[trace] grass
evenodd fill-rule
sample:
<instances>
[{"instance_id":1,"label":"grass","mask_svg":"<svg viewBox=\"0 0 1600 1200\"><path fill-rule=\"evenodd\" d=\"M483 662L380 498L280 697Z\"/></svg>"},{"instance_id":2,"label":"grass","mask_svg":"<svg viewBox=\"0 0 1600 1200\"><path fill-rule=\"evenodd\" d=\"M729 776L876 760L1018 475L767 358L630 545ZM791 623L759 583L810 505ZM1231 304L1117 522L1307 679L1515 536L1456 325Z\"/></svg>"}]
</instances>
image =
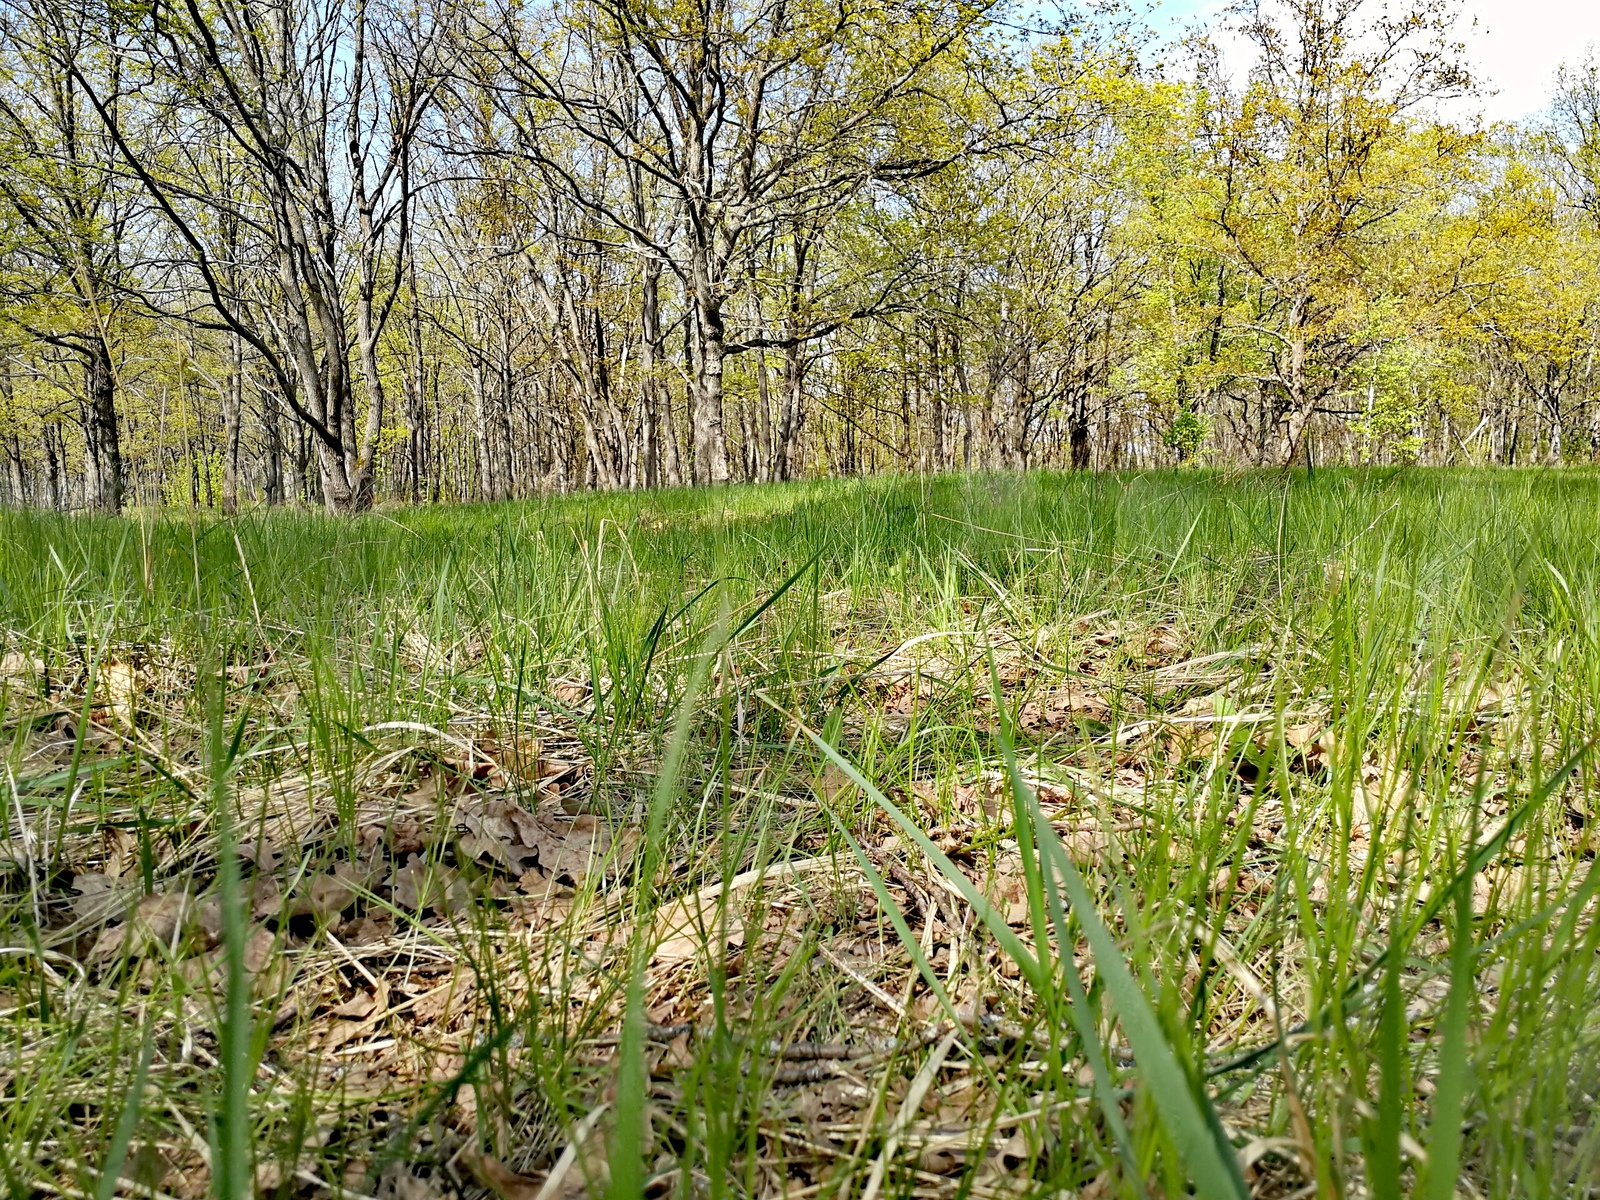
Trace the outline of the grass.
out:
<instances>
[{"instance_id":1,"label":"grass","mask_svg":"<svg viewBox=\"0 0 1600 1200\"><path fill-rule=\"evenodd\" d=\"M345 523L299 513L252 513L226 523L157 513L115 521L0 514L0 710L4 713L0 1173L11 1197L296 1197L825 1196L1549 1196L1600 1190L1600 966L1592 742L1600 728L1600 474L1318 471L1315 477L1197 473L872 480L384 512Z\"/></svg>"}]
</instances>

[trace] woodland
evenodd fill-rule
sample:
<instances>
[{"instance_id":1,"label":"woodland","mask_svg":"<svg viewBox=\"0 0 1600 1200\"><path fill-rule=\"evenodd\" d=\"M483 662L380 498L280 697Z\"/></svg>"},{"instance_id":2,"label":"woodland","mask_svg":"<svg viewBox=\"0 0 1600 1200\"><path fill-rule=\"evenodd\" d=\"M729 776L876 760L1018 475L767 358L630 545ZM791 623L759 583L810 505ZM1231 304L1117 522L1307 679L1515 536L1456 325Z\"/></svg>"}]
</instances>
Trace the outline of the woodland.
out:
<instances>
[{"instance_id":1,"label":"woodland","mask_svg":"<svg viewBox=\"0 0 1600 1200\"><path fill-rule=\"evenodd\" d=\"M0 1200L1540 1200L1600 1193L1600 468L1600 62L1574 47L1543 113L1492 125L1450 0L1244 0L1173 39L1149 12L953 0L0 0Z\"/></svg>"},{"instance_id":2,"label":"woodland","mask_svg":"<svg viewBox=\"0 0 1600 1200\"><path fill-rule=\"evenodd\" d=\"M68 510L297 504L350 514L382 501L480 500L563 492L945 470L1364 463L1550 464L1590 461L1600 450L1595 364L1600 266L1600 68L1579 56L1561 70L1548 111L1516 124L1487 125L1473 113L1482 88L1458 41L1462 16L1448 0L1245 0L1172 42L1130 9L1063 12L990 0L570 0L8 0L0 9L0 502Z\"/></svg>"}]
</instances>

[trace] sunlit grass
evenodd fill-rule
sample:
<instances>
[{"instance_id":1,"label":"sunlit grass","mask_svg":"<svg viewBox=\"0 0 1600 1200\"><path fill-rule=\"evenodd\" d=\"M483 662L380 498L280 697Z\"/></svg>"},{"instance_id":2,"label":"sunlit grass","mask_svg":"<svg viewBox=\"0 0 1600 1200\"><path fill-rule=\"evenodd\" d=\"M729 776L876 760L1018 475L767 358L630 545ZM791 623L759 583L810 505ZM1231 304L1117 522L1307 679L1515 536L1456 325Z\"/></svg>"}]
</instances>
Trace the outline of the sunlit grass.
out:
<instances>
[{"instance_id":1,"label":"sunlit grass","mask_svg":"<svg viewBox=\"0 0 1600 1200\"><path fill-rule=\"evenodd\" d=\"M1600 1186L1600 1040L1591 745L1600 690L1600 475L1568 473L1325 472L897 479L385 512L345 523L299 513L252 513L224 523L151 513L114 522L0 514L0 623L8 833L0 1001L7 1037L2 1169L11 1194L370 1195L485 1188L528 1200L554 1169L565 1187L686 1195L1089 1194L1574 1194ZM502 823L511 806L542 821L537 835Z\"/></svg>"}]
</instances>

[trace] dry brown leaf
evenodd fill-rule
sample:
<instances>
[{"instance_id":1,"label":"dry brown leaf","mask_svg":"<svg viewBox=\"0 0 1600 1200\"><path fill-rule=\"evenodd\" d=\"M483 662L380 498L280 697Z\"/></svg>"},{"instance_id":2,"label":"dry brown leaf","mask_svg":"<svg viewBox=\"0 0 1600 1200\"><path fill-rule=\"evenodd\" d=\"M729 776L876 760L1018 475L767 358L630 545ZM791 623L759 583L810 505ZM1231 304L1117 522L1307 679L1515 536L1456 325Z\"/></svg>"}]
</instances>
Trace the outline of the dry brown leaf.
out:
<instances>
[{"instance_id":1,"label":"dry brown leaf","mask_svg":"<svg viewBox=\"0 0 1600 1200\"><path fill-rule=\"evenodd\" d=\"M1164 659L1170 658L1180 653L1184 647L1184 641L1173 627L1162 625L1152 630L1146 642L1146 654Z\"/></svg>"},{"instance_id":2,"label":"dry brown leaf","mask_svg":"<svg viewBox=\"0 0 1600 1200\"><path fill-rule=\"evenodd\" d=\"M441 914L461 912L470 904L471 898L465 882L453 868L443 864L426 862L418 854L412 854L405 865L396 871L392 881L393 897L396 903L419 913L430 908Z\"/></svg>"},{"instance_id":3,"label":"dry brown leaf","mask_svg":"<svg viewBox=\"0 0 1600 1200\"><path fill-rule=\"evenodd\" d=\"M376 996L371 992L362 990L334 1009L331 1014L336 1017L360 1021L370 1016L380 1006Z\"/></svg>"},{"instance_id":4,"label":"dry brown leaf","mask_svg":"<svg viewBox=\"0 0 1600 1200\"><path fill-rule=\"evenodd\" d=\"M1032 731L1043 729L1065 729L1080 720L1099 721L1110 715L1111 704L1098 693L1081 683L1073 681L1041 698L1024 704L1018 715L1018 724L1025 730Z\"/></svg>"},{"instance_id":5,"label":"dry brown leaf","mask_svg":"<svg viewBox=\"0 0 1600 1200\"><path fill-rule=\"evenodd\" d=\"M475 993L475 986L471 979L453 978L427 992L412 1006L415 1021L420 1025L432 1024L448 1017L453 1017L465 1009Z\"/></svg>"},{"instance_id":6,"label":"dry brown leaf","mask_svg":"<svg viewBox=\"0 0 1600 1200\"><path fill-rule=\"evenodd\" d=\"M1104 829L1096 827L1079 827L1075 828L1058 828L1058 834L1064 847L1080 868L1094 867L1110 845L1110 837Z\"/></svg>"},{"instance_id":7,"label":"dry brown leaf","mask_svg":"<svg viewBox=\"0 0 1600 1200\"><path fill-rule=\"evenodd\" d=\"M163 1179L165 1193L181 1200L198 1200L209 1195L211 1190L211 1178L208 1164L195 1150L184 1147L161 1151L168 1166Z\"/></svg>"},{"instance_id":8,"label":"dry brown leaf","mask_svg":"<svg viewBox=\"0 0 1600 1200\"><path fill-rule=\"evenodd\" d=\"M44 663L18 650L11 650L0 656L0 680L9 683L14 687L33 684L44 675Z\"/></svg>"},{"instance_id":9,"label":"dry brown leaf","mask_svg":"<svg viewBox=\"0 0 1600 1200\"><path fill-rule=\"evenodd\" d=\"M985 896L1004 913L1008 924L1025 924L1029 918L1026 883L1020 854L1013 852L996 857L992 872L984 887Z\"/></svg>"},{"instance_id":10,"label":"dry brown leaf","mask_svg":"<svg viewBox=\"0 0 1600 1200\"><path fill-rule=\"evenodd\" d=\"M375 913L358 918L341 927L340 936L348 945L360 947L380 944L387 941L394 936L395 928L393 917L387 913Z\"/></svg>"},{"instance_id":11,"label":"dry brown leaf","mask_svg":"<svg viewBox=\"0 0 1600 1200\"><path fill-rule=\"evenodd\" d=\"M79 919L91 923L106 919L124 912L131 897L132 889L122 885L105 874L90 872L81 872L74 876L72 886L77 894L72 903L75 916Z\"/></svg>"},{"instance_id":12,"label":"dry brown leaf","mask_svg":"<svg viewBox=\"0 0 1600 1200\"><path fill-rule=\"evenodd\" d=\"M540 1182L512 1171L492 1155L462 1154L461 1159L478 1180L492 1191L502 1200L533 1200L540 1195L542 1186Z\"/></svg>"},{"instance_id":13,"label":"dry brown leaf","mask_svg":"<svg viewBox=\"0 0 1600 1200\"><path fill-rule=\"evenodd\" d=\"M273 877L266 875L257 875L251 880L249 888L251 915L254 919L261 919L278 914L282 907L281 891L277 882Z\"/></svg>"},{"instance_id":14,"label":"dry brown leaf","mask_svg":"<svg viewBox=\"0 0 1600 1200\"><path fill-rule=\"evenodd\" d=\"M408 834L416 837L420 845L432 841L437 833L432 827L433 818L448 807L449 801L465 793L469 785L469 776L451 764L430 761L423 764L422 772L414 785L399 798L399 805L402 810L390 826L391 846L397 835Z\"/></svg>"},{"instance_id":15,"label":"dry brown leaf","mask_svg":"<svg viewBox=\"0 0 1600 1200\"><path fill-rule=\"evenodd\" d=\"M1297 749L1311 745L1316 741L1320 732L1320 724L1312 722L1293 725L1286 728L1284 733L1285 741L1289 746Z\"/></svg>"},{"instance_id":16,"label":"dry brown leaf","mask_svg":"<svg viewBox=\"0 0 1600 1200\"><path fill-rule=\"evenodd\" d=\"M105 829L105 860L104 874L112 880L121 880L139 860L139 837L130 829L117 827Z\"/></svg>"},{"instance_id":17,"label":"dry brown leaf","mask_svg":"<svg viewBox=\"0 0 1600 1200\"><path fill-rule=\"evenodd\" d=\"M268 872L276 870L281 864L284 856L282 850L275 846L269 837L256 841L247 841L239 843L237 850L240 858L251 863L260 872Z\"/></svg>"},{"instance_id":18,"label":"dry brown leaf","mask_svg":"<svg viewBox=\"0 0 1600 1200\"><path fill-rule=\"evenodd\" d=\"M1207 717L1226 712L1231 705L1231 701L1225 692L1219 691L1192 697L1179 708L1178 715L1184 717Z\"/></svg>"},{"instance_id":19,"label":"dry brown leaf","mask_svg":"<svg viewBox=\"0 0 1600 1200\"><path fill-rule=\"evenodd\" d=\"M579 888L592 872L613 858L620 863L630 857L639 839L637 831L629 828L616 837L605 823L589 813L566 818L545 812L531 813L508 800L493 800L462 806L457 819L466 830L460 841L461 850L470 857L497 864L521 880L524 891L531 891L529 872Z\"/></svg>"},{"instance_id":20,"label":"dry brown leaf","mask_svg":"<svg viewBox=\"0 0 1600 1200\"><path fill-rule=\"evenodd\" d=\"M575 680L555 680L552 685L552 696L563 704L573 707L582 706L589 698L592 689L587 681Z\"/></svg>"},{"instance_id":21,"label":"dry brown leaf","mask_svg":"<svg viewBox=\"0 0 1600 1200\"><path fill-rule=\"evenodd\" d=\"M742 924L735 914L723 911L719 914L719 902L717 896L695 893L673 902L656 913L655 928L658 943L655 956L661 962L681 961L694 958L704 946L715 945L719 937L728 945L739 947L744 946L745 936Z\"/></svg>"},{"instance_id":22,"label":"dry brown leaf","mask_svg":"<svg viewBox=\"0 0 1600 1200\"><path fill-rule=\"evenodd\" d=\"M391 852L398 857L420 851L426 843L422 825L416 818L408 816L397 816L390 826L388 832L388 842Z\"/></svg>"},{"instance_id":23,"label":"dry brown leaf","mask_svg":"<svg viewBox=\"0 0 1600 1200\"><path fill-rule=\"evenodd\" d=\"M169 893L153 892L143 898L130 918L121 924L108 928L100 934L90 952L91 961L104 961L126 951L137 956L155 945L172 946L196 909L194 899L186 893Z\"/></svg>"},{"instance_id":24,"label":"dry brown leaf","mask_svg":"<svg viewBox=\"0 0 1600 1200\"><path fill-rule=\"evenodd\" d=\"M292 963L280 953L275 935L264 926L257 926L246 940L243 955L244 967L252 982L254 994L258 997L275 995L293 969ZM226 970L226 947L220 946L206 954L181 964L182 973L196 988L211 989L221 986Z\"/></svg>"},{"instance_id":25,"label":"dry brown leaf","mask_svg":"<svg viewBox=\"0 0 1600 1200\"><path fill-rule=\"evenodd\" d=\"M371 881L369 873L360 865L349 861L335 862L332 871L317 875L295 893L289 909L290 916L310 915L322 920L333 918L354 903L360 891L368 887Z\"/></svg>"},{"instance_id":26,"label":"dry brown leaf","mask_svg":"<svg viewBox=\"0 0 1600 1200\"><path fill-rule=\"evenodd\" d=\"M588 875L601 866L609 855L618 866L630 859L640 839L639 830L628 828L614 839L610 829L594 815L581 814L565 822L550 822L551 834L541 846L540 870L550 878L570 882L573 887L581 887Z\"/></svg>"},{"instance_id":27,"label":"dry brown leaf","mask_svg":"<svg viewBox=\"0 0 1600 1200\"><path fill-rule=\"evenodd\" d=\"M337 1020L328 1028L319 1048L324 1055L330 1055L346 1044L369 1032L372 1027L365 1022L358 1020Z\"/></svg>"},{"instance_id":28,"label":"dry brown leaf","mask_svg":"<svg viewBox=\"0 0 1600 1200\"><path fill-rule=\"evenodd\" d=\"M142 689L142 682L134 667L129 663L113 660L101 664L99 670L100 679L106 690L109 709L122 725L130 728L134 723L136 697Z\"/></svg>"},{"instance_id":29,"label":"dry brown leaf","mask_svg":"<svg viewBox=\"0 0 1600 1200\"><path fill-rule=\"evenodd\" d=\"M456 818L466 830L458 842L465 857L496 863L514 875L520 875L540 863L542 838L535 820L512 801L490 800L479 804L463 805Z\"/></svg>"},{"instance_id":30,"label":"dry brown leaf","mask_svg":"<svg viewBox=\"0 0 1600 1200\"><path fill-rule=\"evenodd\" d=\"M689 1047L689 1034L685 1032L672 1039L662 1059L663 1065L672 1068L683 1068L693 1065L695 1058Z\"/></svg>"},{"instance_id":31,"label":"dry brown leaf","mask_svg":"<svg viewBox=\"0 0 1600 1200\"><path fill-rule=\"evenodd\" d=\"M831 762L825 762L812 786L819 797L830 803L834 803L849 795L856 786L846 773Z\"/></svg>"}]
</instances>

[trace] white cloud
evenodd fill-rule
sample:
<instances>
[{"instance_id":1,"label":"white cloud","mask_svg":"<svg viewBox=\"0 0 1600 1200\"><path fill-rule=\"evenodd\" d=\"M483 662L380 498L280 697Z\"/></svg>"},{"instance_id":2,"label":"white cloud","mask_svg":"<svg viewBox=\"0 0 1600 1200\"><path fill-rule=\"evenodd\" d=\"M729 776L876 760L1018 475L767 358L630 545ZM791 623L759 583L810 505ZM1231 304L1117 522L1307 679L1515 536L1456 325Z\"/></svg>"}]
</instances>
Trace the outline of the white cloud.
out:
<instances>
[{"instance_id":1,"label":"white cloud","mask_svg":"<svg viewBox=\"0 0 1600 1200\"><path fill-rule=\"evenodd\" d=\"M1488 121L1513 121L1536 115L1548 106L1557 70L1564 63L1578 63L1592 47L1600 53L1600 0L1462 0L1456 31L1483 95L1458 107L1462 113L1481 112ZM1162 0L1152 14L1152 24L1162 37L1176 37L1195 24L1214 26L1226 0ZM1247 48L1233 39L1220 40L1232 73L1242 75L1248 64Z\"/></svg>"},{"instance_id":2,"label":"white cloud","mask_svg":"<svg viewBox=\"0 0 1600 1200\"><path fill-rule=\"evenodd\" d=\"M1548 107L1557 70L1563 63L1577 63L1600 39L1600 3L1595 0L1473 0L1465 6L1461 30L1469 58L1486 93L1479 104L1489 120L1515 120L1535 114ZM1475 17L1476 27L1468 27Z\"/></svg>"}]
</instances>

